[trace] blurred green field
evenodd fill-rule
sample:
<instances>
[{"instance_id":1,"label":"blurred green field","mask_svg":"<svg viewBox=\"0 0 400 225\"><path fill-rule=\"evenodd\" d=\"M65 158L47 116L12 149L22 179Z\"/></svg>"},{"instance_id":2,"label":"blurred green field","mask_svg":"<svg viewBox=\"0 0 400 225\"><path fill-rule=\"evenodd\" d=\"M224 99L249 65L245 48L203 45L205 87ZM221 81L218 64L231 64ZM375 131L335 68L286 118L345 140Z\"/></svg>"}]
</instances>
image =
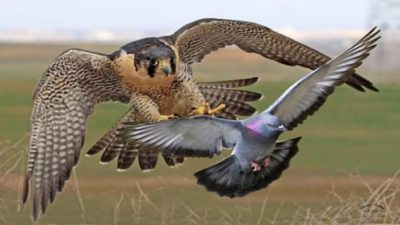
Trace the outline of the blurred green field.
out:
<instances>
[{"instance_id":1,"label":"blurred green field","mask_svg":"<svg viewBox=\"0 0 400 225\"><path fill-rule=\"evenodd\" d=\"M116 164L98 165L98 157L89 158L82 156L77 171L85 212L81 210L72 185L68 185L38 224L257 224L269 224L276 216L277 221L290 222L299 206L308 207L316 211L321 210L323 205L333 204L329 194L334 185L336 191L345 195L353 190L365 192L361 181L353 178L348 174L359 173L368 181L377 184L400 169L400 150L396 141L400 139L400 84L381 82L378 76L386 76L383 72L372 71L361 68L360 72L377 83L380 93L369 92L361 93L346 87L340 87L316 115L310 118L293 132L286 133L283 138L299 136L304 137L300 143L300 151L289 168L280 179L269 188L252 194L245 198L233 200L219 197L198 186L191 174L219 160L224 156L213 159L188 159L182 167L167 169L161 159L155 171L145 174L138 171L137 166L124 173L116 173ZM6 151L3 155L0 149L0 176L13 166L19 156L25 164L31 105L31 95L37 79L56 55L71 46L109 53L119 45L64 44L60 45L32 45L0 44L0 143ZM305 74L308 70L283 66L250 54L229 49L207 57L204 64L196 65L194 71L198 80L220 80L247 76L260 76L263 80L250 89L264 93L264 99L254 104L260 111L273 101L298 77ZM1 217L9 224L30 224L30 206L18 211L17 197L21 184L23 165L19 163L13 172L0 181L0 199L4 206L0 211L6 212ZM86 143L83 152L91 146L122 114L128 107L114 102L97 106L95 114L89 119ZM19 141L22 142L13 148L8 147Z\"/></svg>"}]
</instances>

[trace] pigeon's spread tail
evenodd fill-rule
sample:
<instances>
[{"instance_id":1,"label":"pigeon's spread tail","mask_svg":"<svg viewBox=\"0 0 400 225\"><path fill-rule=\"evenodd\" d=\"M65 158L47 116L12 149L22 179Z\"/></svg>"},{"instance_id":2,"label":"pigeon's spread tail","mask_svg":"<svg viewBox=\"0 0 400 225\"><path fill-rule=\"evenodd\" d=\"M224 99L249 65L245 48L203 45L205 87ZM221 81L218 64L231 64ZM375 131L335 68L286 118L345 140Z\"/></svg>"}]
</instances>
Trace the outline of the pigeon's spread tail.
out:
<instances>
[{"instance_id":1,"label":"pigeon's spread tail","mask_svg":"<svg viewBox=\"0 0 400 225\"><path fill-rule=\"evenodd\" d=\"M275 180L279 178L284 170L288 168L290 161L298 151L298 147L297 145L301 137L288 140L277 142L274 152L270 157L270 161L269 165L265 167L261 167L261 170L257 171L242 171L237 160L235 155L233 155L215 165L197 172L195 175L198 179L198 184L205 186L208 191L216 192L221 196L236 197L240 197L252 192L266 187Z\"/></svg>"}]
</instances>

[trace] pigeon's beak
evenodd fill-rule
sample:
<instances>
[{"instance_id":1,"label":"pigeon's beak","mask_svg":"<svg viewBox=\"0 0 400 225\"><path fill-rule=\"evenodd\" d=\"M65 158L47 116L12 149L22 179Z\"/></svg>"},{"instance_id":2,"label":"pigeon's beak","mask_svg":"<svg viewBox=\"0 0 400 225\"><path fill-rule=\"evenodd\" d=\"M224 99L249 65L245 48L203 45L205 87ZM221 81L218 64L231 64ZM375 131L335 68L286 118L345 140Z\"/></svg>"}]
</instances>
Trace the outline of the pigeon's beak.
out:
<instances>
[{"instance_id":1,"label":"pigeon's beak","mask_svg":"<svg viewBox=\"0 0 400 225\"><path fill-rule=\"evenodd\" d=\"M162 72L167 76L171 73L171 67L169 63L169 61L168 61L164 60L166 61L161 61L159 67Z\"/></svg>"},{"instance_id":2,"label":"pigeon's beak","mask_svg":"<svg viewBox=\"0 0 400 225\"><path fill-rule=\"evenodd\" d=\"M282 124L283 125L278 126L278 130L279 128L282 132L287 131L286 127Z\"/></svg>"}]
</instances>

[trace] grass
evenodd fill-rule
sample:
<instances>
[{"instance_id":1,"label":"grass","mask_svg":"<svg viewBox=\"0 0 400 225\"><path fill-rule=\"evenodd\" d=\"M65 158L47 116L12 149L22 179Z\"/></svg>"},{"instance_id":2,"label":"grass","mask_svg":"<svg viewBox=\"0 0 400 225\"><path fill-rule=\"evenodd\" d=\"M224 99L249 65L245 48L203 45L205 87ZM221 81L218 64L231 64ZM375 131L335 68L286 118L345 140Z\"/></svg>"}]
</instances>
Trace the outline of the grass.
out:
<instances>
[{"instance_id":1,"label":"grass","mask_svg":"<svg viewBox=\"0 0 400 225\"><path fill-rule=\"evenodd\" d=\"M82 157L76 170L77 180L71 180L56 201L38 224L291 224L293 220L303 224L329 224L346 221L350 217L359 218L365 209L361 210L360 205L376 192L393 200L390 205L385 205L385 214L398 215L399 199L394 178L390 184L386 180L398 170L400 154L396 142L400 137L400 126L399 83L378 82L381 93L360 93L348 87L340 87L319 111L292 132L285 134L283 138L303 136L298 154L290 167L279 180L266 189L240 199L226 199L207 192L196 184L193 173L219 160L226 155L212 159L188 159L183 166L175 169L168 169L161 159L155 171L145 174L139 171L136 164L126 173L117 173L115 163L104 166L98 164L98 156L92 158ZM30 205L19 210L18 201L22 173L27 147L32 90L40 74L57 54L71 45L0 45L0 155L0 224L31 224ZM260 57L229 50L206 58L205 64L195 66L195 74L201 80L217 80L258 75L264 80L250 88L264 94L266 98L254 104L260 111L276 99L294 80L308 71L300 68L291 68L264 60ZM88 122L87 139L83 152L91 146L126 110L127 106L114 103L99 105ZM78 45L85 49L111 52L117 45ZM361 173L366 182L348 175L354 172ZM372 71L365 69L361 71L375 81ZM345 202L331 196L333 184L335 196L340 196ZM80 197L78 197L76 181L79 183ZM349 207L354 211L340 210Z\"/></svg>"},{"instance_id":2,"label":"grass","mask_svg":"<svg viewBox=\"0 0 400 225\"><path fill-rule=\"evenodd\" d=\"M313 214L310 208L304 208L299 211L300 218L294 218L297 220L304 220L304 224L308 224L312 225L319 224L398 224L400 221L400 209L398 203L400 191L400 185L394 181L399 178L398 177L400 171L397 171L392 178L389 178L380 184L381 185L372 186L363 180L359 175L353 177L363 182L368 194L361 194L357 192L353 192L348 196L345 197L340 195L333 191L332 194L338 204L335 206L329 205L321 212Z\"/></svg>"}]
</instances>

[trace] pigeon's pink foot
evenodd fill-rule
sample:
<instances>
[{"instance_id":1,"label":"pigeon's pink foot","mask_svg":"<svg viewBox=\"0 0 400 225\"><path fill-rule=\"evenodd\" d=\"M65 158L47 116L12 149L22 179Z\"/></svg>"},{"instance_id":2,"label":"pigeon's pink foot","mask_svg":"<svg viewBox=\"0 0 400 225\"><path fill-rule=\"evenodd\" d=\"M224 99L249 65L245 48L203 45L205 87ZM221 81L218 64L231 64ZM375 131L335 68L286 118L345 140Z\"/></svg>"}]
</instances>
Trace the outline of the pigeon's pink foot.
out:
<instances>
[{"instance_id":1,"label":"pigeon's pink foot","mask_svg":"<svg viewBox=\"0 0 400 225\"><path fill-rule=\"evenodd\" d=\"M261 165L260 167L259 163L252 161L251 164L252 171L257 172L255 171L260 171L261 169Z\"/></svg>"},{"instance_id":2,"label":"pigeon's pink foot","mask_svg":"<svg viewBox=\"0 0 400 225\"><path fill-rule=\"evenodd\" d=\"M262 162L263 166L265 167L269 166L269 165L271 161L269 155L268 157L264 158Z\"/></svg>"}]
</instances>

